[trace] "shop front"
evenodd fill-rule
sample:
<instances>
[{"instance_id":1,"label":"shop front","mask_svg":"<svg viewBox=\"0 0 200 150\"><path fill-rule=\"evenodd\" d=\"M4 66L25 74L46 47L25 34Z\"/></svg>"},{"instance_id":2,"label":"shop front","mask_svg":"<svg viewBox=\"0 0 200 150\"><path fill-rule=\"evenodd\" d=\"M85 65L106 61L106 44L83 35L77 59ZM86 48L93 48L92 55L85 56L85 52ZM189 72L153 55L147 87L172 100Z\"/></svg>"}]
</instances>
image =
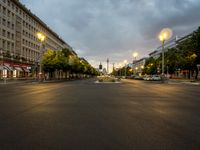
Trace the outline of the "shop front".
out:
<instances>
[{"instance_id":1,"label":"shop front","mask_svg":"<svg viewBox=\"0 0 200 150\"><path fill-rule=\"evenodd\" d=\"M31 65L25 64L15 63L11 62L13 63L7 62L3 62L2 64L1 62L0 69L0 75L1 79L4 78L14 79L17 78L27 78L31 76L32 75L30 69L31 71Z\"/></svg>"}]
</instances>

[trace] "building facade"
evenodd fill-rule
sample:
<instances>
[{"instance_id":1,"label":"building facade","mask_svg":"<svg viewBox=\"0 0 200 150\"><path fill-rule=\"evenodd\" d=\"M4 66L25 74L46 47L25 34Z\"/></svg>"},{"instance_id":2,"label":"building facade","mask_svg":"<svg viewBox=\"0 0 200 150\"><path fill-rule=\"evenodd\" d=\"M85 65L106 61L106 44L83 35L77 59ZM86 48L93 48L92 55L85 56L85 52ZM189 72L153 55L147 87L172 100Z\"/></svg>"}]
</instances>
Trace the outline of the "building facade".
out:
<instances>
[{"instance_id":1,"label":"building facade","mask_svg":"<svg viewBox=\"0 0 200 150\"><path fill-rule=\"evenodd\" d=\"M189 34L185 36L181 37L179 37L177 36L168 41L167 40L164 44L164 51L167 52L168 50L168 49L176 47L178 44L188 39L192 36L192 33ZM150 53L149 56L154 58L155 59L159 58L162 53L162 45L160 45L157 49Z\"/></svg>"},{"instance_id":2,"label":"building facade","mask_svg":"<svg viewBox=\"0 0 200 150\"><path fill-rule=\"evenodd\" d=\"M145 57L143 58L142 58L133 62L133 68L134 74L138 74L141 75L143 71L145 64L147 58Z\"/></svg>"},{"instance_id":3,"label":"building facade","mask_svg":"<svg viewBox=\"0 0 200 150\"><path fill-rule=\"evenodd\" d=\"M0 67L0 77L12 78L23 77L28 76L35 68L35 64L39 62L42 54L41 50L42 51L46 51L44 50L49 49L56 50L66 48L70 49L72 52L76 54L68 44L63 40L53 31L42 21L22 4L17 0L0 0ZM37 35L38 31L45 35L45 41L42 43L38 40Z\"/></svg>"},{"instance_id":4,"label":"building facade","mask_svg":"<svg viewBox=\"0 0 200 150\"><path fill-rule=\"evenodd\" d=\"M176 47L177 43L180 38L177 36L176 37L171 39L171 40L165 42L164 45L164 50L165 52L170 48ZM162 45L160 45L157 49L150 53L149 56L154 58L155 59L159 58L162 53Z\"/></svg>"}]
</instances>

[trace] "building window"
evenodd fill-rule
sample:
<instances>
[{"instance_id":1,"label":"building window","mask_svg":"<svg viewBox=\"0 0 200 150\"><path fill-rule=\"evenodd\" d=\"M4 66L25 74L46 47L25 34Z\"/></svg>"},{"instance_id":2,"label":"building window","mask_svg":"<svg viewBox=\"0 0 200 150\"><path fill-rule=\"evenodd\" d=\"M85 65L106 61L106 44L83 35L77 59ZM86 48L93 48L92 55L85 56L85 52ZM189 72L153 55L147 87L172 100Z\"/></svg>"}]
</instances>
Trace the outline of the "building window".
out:
<instances>
[{"instance_id":1,"label":"building window","mask_svg":"<svg viewBox=\"0 0 200 150\"><path fill-rule=\"evenodd\" d=\"M14 51L14 43L12 43L11 46L11 50Z\"/></svg>"},{"instance_id":2,"label":"building window","mask_svg":"<svg viewBox=\"0 0 200 150\"><path fill-rule=\"evenodd\" d=\"M8 5L10 8L10 1L8 1Z\"/></svg>"},{"instance_id":3,"label":"building window","mask_svg":"<svg viewBox=\"0 0 200 150\"><path fill-rule=\"evenodd\" d=\"M6 21L7 20L3 19L3 25L6 26Z\"/></svg>"},{"instance_id":4,"label":"building window","mask_svg":"<svg viewBox=\"0 0 200 150\"><path fill-rule=\"evenodd\" d=\"M7 24L7 27L10 28L10 22L8 20Z\"/></svg>"},{"instance_id":5,"label":"building window","mask_svg":"<svg viewBox=\"0 0 200 150\"><path fill-rule=\"evenodd\" d=\"M6 9L7 8L3 7L3 14L6 15Z\"/></svg>"},{"instance_id":6,"label":"building window","mask_svg":"<svg viewBox=\"0 0 200 150\"><path fill-rule=\"evenodd\" d=\"M14 10L14 4L12 2L12 10Z\"/></svg>"},{"instance_id":7,"label":"building window","mask_svg":"<svg viewBox=\"0 0 200 150\"><path fill-rule=\"evenodd\" d=\"M14 40L14 34L12 34L12 40Z\"/></svg>"},{"instance_id":8,"label":"building window","mask_svg":"<svg viewBox=\"0 0 200 150\"><path fill-rule=\"evenodd\" d=\"M15 16L13 12L12 14L12 18L14 21L14 16Z\"/></svg>"},{"instance_id":9,"label":"building window","mask_svg":"<svg viewBox=\"0 0 200 150\"><path fill-rule=\"evenodd\" d=\"M6 32L7 31L3 30L3 36L6 37Z\"/></svg>"},{"instance_id":10,"label":"building window","mask_svg":"<svg viewBox=\"0 0 200 150\"><path fill-rule=\"evenodd\" d=\"M11 13L8 9L7 14L7 16L10 17L10 13Z\"/></svg>"},{"instance_id":11,"label":"building window","mask_svg":"<svg viewBox=\"0 0 200 150\"><path fill-rule=\"evenodd\" d=\"M6 41L4 39L2 42L2 46L5 51L6 48Z\"/></svg>"},{"instance_id":12,"label":"building window","mask_svg":"<svg viewBox=\"0 0 200 150\"><path fill-rule=\"evenodd\" d=\"M12 24L12 28L14 31L14 24Z\"/></svg>"},{"instance_id":13,"label":"building window","mask_svg":"<svg viewBox=\"0 0 200 150\"><path fill-rule=\"evenodd\" d=\"M10 50L10 42L8 40L7 45L7 50Z\"/></svg>"},{"instance_id":14,"label":"building window","mask_svg":"<svg viewBox=\"0 0 200 150\"><path fill-rule=\"evenodd\" d=\"M10 39L10 32L7 32L7 38Z\"/></svg>"}]
</instances>

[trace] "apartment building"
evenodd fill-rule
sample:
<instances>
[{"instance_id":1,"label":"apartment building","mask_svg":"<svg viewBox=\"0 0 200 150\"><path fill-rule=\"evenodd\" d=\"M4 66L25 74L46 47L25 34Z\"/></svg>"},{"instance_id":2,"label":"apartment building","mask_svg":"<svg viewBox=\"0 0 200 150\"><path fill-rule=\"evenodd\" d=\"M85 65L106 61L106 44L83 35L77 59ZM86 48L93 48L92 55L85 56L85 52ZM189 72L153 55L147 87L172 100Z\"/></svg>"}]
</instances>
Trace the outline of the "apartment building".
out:
<instances>
[{"instance_id":1,"label":"apartment building","mask_svg":"<svg viewBox=\"0 0 200 150\"><path fill-rule=\"evenodd\" d=\"M17 0L0 0L0 67L0 77L19 77L28 76L29 72L33 71L35 64L39 62L42 54L41 51L48 49L56 50L66 48L70 49L74 54L76 54L68 44L53 31L41 20L29 10L21 3ZM45 41L42 43L38 40L37 35L38 31L45 35Z\"/></svg>"}]
</instances>

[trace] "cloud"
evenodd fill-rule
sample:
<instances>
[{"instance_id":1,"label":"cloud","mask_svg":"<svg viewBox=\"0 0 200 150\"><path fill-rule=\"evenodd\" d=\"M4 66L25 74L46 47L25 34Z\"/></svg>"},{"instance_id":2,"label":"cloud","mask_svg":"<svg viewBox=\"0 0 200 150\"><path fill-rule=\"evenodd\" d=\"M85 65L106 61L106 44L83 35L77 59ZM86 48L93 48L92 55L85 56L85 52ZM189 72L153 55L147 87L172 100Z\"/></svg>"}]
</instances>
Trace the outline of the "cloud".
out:
<instances>
[{"instance_id":1,"label":"cloud","mask_svg":"<svg viewBox=\"0 0 200 150\"><path fill-rule=\"evenodd\" d=\"M77 51L79 55L84 57L89 60L93 60L90 62L95 65L99 64L99 62L106 61L108 56L112 62L119 62L125 59L132 60L132 55L130 54L134 51L138 51L140 58L146 56L160 44L157 38L157 35L162 28L169 27L173 29L175 35L183 35L191 32L199 26L200 22L199 18L200 14L200 1L196 0L168 0L166 1L154 0L100 0L102 1L92 0L36 0L32 1L26 0L20 0L46 23Z\"/></svg>"}]
</instances>

